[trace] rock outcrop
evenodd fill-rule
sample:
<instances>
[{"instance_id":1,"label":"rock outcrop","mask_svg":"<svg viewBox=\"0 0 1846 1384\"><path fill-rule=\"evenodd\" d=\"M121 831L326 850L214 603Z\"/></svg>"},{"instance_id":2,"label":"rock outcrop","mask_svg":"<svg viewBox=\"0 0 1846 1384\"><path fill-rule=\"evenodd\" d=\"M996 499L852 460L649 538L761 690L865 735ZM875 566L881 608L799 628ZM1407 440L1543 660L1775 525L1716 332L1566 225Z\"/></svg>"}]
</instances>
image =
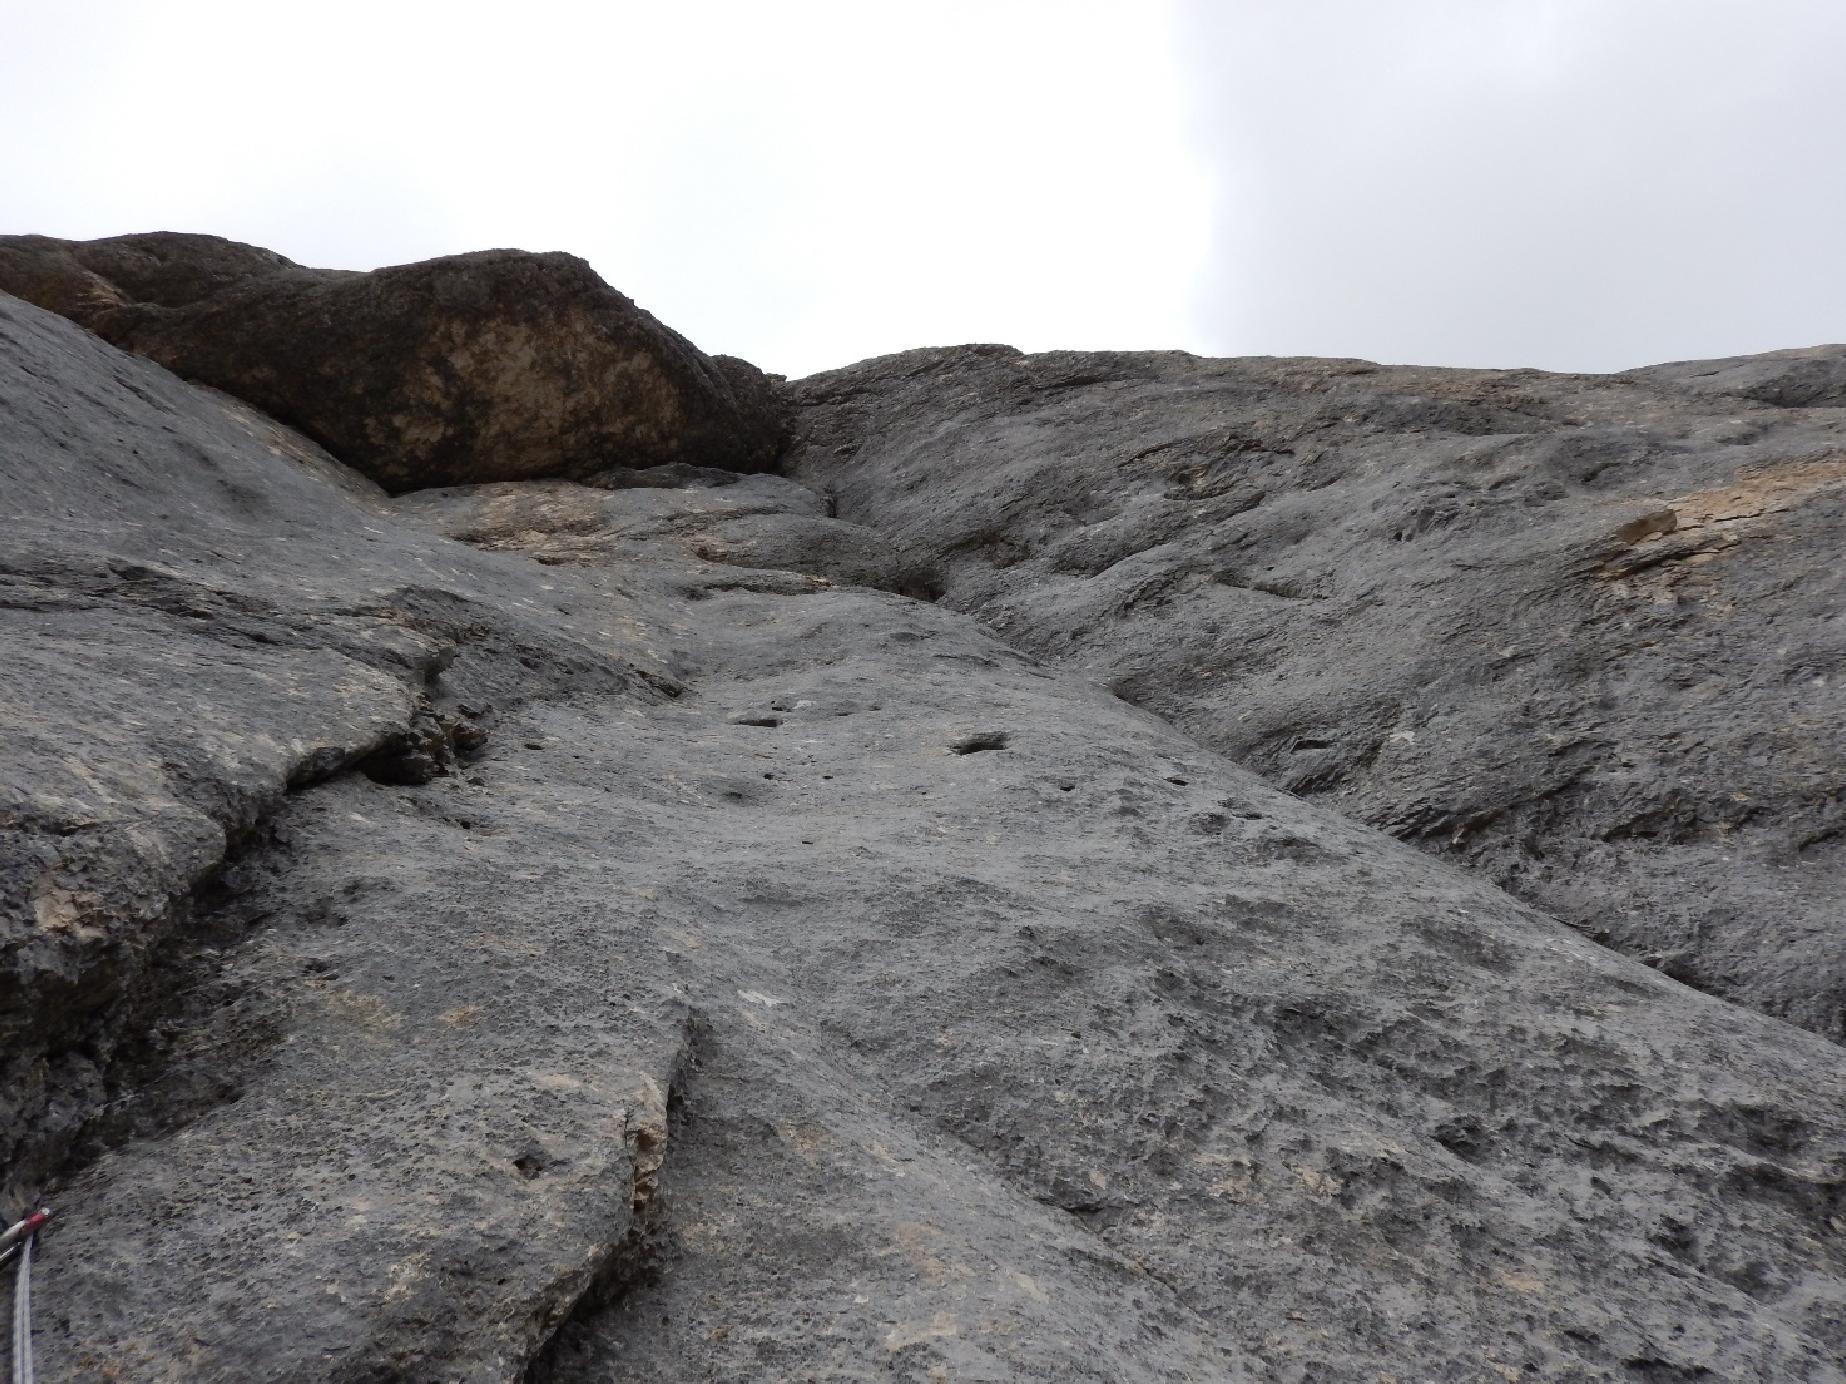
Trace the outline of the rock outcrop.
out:
<instances>
[{"instance_id":1,"label":"rock outcrop","mask_svg":"<svg viewBox=\"0 0 1846 1384\"><path fill-rule=\"evenodd\" d=\"M838 491L840 513L936 558L950 607L980 616L1021 650L1095 679L1283 786L1468 866L1587 934L1691 984L1842 1040L1846 1033L1846 579L1846 347L1662 367L1605 377L1384 367L1351 360L1202 360L1182 354L1021 354L1000 346L895 355L803 381L794 474Z\"/></svg>"},{"instance_id":2,"label":"rock outcrop","mask_svg":"<svg viewBox=\"0 0 1846 1384\"><path fill-rule=\"evenodd\" d=\"M59 1212L36 1269L38 1359L45 1379L543 1381L836 1378L1285 1381L1846 1380L1846 1065L1836 1044L1695 990L1591 942L1476 876L1269 785L1190 735L912 590L969 604L970 558L916 522L917 550L848 521L876 517L872 469L835 464L841 511L794 480L655 470L618 489L560 480L390 496L287 428L28 306L0 296L0 474L13 520L0 535L0 1212L48 1198ZM926 493L939 478L924 450L877 484ZM809 462L835 401L809 382Z\"/></svg>"},{"instance_id":3,"label":"rock outcrop","mask_svg":"<svg viewBox=\"0 0 1846 1384\"><path fill-rule=\"evenodd\" d=\"M359 273L305 269L271 252L206 236L161 233L87 242L0 236L0 289L72 318L106 338L187 377L219 388L294 426L391 491L676 464L759 472L774 466L785 430L784 408L772 382L744 361L705 355L613 289L575 256L496 250Z\"/></svg>"},{"instance_id":4,"label":"rock outcrop","mask_svg":"<svg viewBox=\"0 0 1846 1384\"><path fill-rule=\"evenodd\" d=\"M73 242L39 235L0 236L0 290L59 313L104 336L117 314L138 304L181 309L251 280L285 272L309 272L286 257L269 250L213 236L168 232L154 232Z\"/></svg>"}]
</instances>

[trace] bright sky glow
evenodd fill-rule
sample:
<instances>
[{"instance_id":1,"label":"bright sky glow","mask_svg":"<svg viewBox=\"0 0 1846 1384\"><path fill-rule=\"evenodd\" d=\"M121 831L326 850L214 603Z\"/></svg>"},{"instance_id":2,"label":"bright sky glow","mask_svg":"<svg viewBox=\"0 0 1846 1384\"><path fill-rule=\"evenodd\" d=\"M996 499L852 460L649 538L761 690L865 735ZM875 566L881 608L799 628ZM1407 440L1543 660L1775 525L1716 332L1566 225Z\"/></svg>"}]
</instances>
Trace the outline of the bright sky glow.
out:
<instances>
[{"instance_id":1,"label":"bright sky glow","mask_svg":"<svg viewBox=\"0 0 1846 1384\"><path fill-rule=\"evenodd\" d=\"M269 246L308 264L361 268L498 245L570 250L698 344L794 375L909 346L995 339L1026 347L1180 347L1213 354L1296 352L1452 363L1600 368L1846 338L1846 183L1837 166L1846 120L1846 4L1816 0L943 0L917 6L841 0L479 4L335 0L303 8L230 0L0 0L0 229L82 237L150 229L204 230Z\"/></svg>"}]
</instances>

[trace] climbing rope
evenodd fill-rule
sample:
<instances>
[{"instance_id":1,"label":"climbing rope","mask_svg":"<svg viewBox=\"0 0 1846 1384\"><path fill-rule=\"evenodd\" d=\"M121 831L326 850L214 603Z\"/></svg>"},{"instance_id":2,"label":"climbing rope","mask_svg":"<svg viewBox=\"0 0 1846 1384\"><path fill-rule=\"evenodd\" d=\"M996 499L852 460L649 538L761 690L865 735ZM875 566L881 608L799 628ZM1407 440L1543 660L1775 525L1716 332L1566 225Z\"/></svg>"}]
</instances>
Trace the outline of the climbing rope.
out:
<instances>
[{"instance_id":1,"label":"climbing rope","mask_svg":"<svg viewBox=\"0 0 1846 1384\"><path fill-rule=\"evenodd\" d=\"M17 1254L19 1261L16 1272L13 1300L12 1365L12 1384L35 1384L36 1377L31 1334L31 1284L30 1275L34 1245L38 1232L51 1217L50 1209L43 1209L26 1217L0 1234L0 1264Z\"/></svg>"},{"instance_id":2,"label":"climbing rope","mask_svg":"<svg viewBox=\"0 0 1846 1384\"><path fill-rule=\"evenodd\" d=\"M13 1384L35 1384L35 1369L32 1346L30 1314L30 1274L34 1236L29 1235L24 1242L16 1274L13 1310L13 1351L12 1372Z\"/></svg>"}]
</instances>

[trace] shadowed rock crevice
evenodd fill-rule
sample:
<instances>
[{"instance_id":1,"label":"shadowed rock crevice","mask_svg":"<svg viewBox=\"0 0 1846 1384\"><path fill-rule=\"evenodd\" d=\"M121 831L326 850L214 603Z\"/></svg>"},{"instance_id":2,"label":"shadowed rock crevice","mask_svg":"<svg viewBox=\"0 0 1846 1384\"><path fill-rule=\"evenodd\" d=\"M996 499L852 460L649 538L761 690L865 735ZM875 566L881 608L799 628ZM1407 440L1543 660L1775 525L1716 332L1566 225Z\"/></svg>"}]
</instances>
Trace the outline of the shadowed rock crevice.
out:
<instances>
[{"instance_id":1,"label":"shadowed rock crevice","mask_svg":"<svg viewBox=\"0 0 1846 1384\"><path fill-rule=\"evenodd\" d=\"M18 1197L70 1161L72 1142L88 1139L91 1118L121 1099L124 1085L141 1085L161 1063L159 1042L150 1035L174 1021L174 999L208 985L214 908L199 906L216 888L226 865L259 835L295 778L318 781L395 734L386 723L360 744L325 748L275 766L266 783L219 790L197 807L174 798L160 811L188 849L180 860L151 852L120 824L82 813L35 820L9 813L7 903L35 918L37 937L19 937L0 986L0 1011L5 1012L7 1196ZM120 872L134 887L111 886Z\"/></svg>"},{"instance_id":2,"label":"shadowed rock crevice","mask_svg":"<svg viewBox=\"0 0 1846 1384\"><path fill-rule=\"evenodd\" d=\"M634 1131L635 1174L632 1198L634 1219L601 1257L583 1287L546 1324L537 1347L519 1377L521 1384L564 1384L591 1349L586 1342L610 1316L622 1314L633 1300L661 1286L668 1243L673 1237L675 1164L686 1159L685 1144L700 1132L687 1112L697 1098L695 1085L709 1042L709 1022L695 1010L686 1016L685 1039L666 1090L663 1120L658 1125L644 1124Z\"/></svg>"},{"instance_id":3,"label":"shadowed rock crevice","mask_svg":"<svg viewBox=\"0 0 1846 1384\"><path fill-rule=\"evenodd\" d=\"M262 927L270 908L244 898L241 883L277 845L273 822L292 795L350 774L383 785L418 785L464 769L489 741L479 710L455 703L440 682L458 654L446 635L490 640L486 630L426 632L418 626L415 595L365 614L407 632L409 644L353 651L353 662L329 664L330 686L372 665L389 680L369 686L380 698L377 714L264 764L249 783L194 784L186 766L164 766L170 798L149 816L192 846L192 854L174 861L133 818L8 813L0 828L9 844L9 887L21 889L41 934L10 950L13 965L0 972L6 1040L6 1197L68 1177L126 1138L168 1133L239 1092L239 1071L276 1037L274 1018L261 997L222 979L229 957ZM244 603L240 614L261 616L240 641L235 614L223 612L215 640L281 652L301 642L284 612ZM111 888L113 872L136 874L135 852L147 874L138 893ZM206 619L190 596L180 611L158 595L149 603L164 615ZM183 648L169 632L155 635Z\"/></svg>"},{"instance_id":4,"label":"shadowed rock crevice","mask_svg":"<svg viewBox=\"0 0 1846 1384\"><path fill-rule=\"evenodd\" d=\"M892 1371L1013 1375L1036 1370L1075 1381L1168 1376L1174 1371L1233 1380L1257 1379L1243 1353L1214 1341L1212 1329L1138 1265L1019 1194L936 1132L894 1106L875 1073L821 1054L801 1019L769 1026L720 1020L705 1035L697 1078L685 1106L680 1147L667 1173L668 1214L649 1272L620 1297L577 1315L556 1335L535 1378L547 1384L582 1384L614 1378L660 1384L687 1378L772 1377L793 1367L861 1379ZM1059 1325L1079 1302L1092 1324L1081 1342ZM897 1294L887 1287L894 1276L907 1282Z\"/></svg>"}]
</instances>

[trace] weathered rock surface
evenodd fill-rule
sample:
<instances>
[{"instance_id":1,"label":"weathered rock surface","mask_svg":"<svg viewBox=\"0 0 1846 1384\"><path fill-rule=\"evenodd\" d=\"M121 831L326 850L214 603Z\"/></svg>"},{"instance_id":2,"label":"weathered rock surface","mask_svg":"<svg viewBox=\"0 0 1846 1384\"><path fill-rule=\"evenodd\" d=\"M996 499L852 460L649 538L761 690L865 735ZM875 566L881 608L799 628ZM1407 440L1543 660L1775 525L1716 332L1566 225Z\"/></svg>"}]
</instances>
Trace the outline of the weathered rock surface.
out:
<instances>
[{"instance_id":1,"label":"weathered rock surface","mask_svg":"<svg viewBox=\"0 0 1846 1384\"><path fill-rule=\"evenodd\" d=\"M473 482L583 475L612 467L645 468L674 463L742 471L767 471L775 462L785 431L784 407L770 380L744 361L705 355L613 289L576 256L496 250L359 273L306 269L272 252L208 236L156 233L80 243L33 236L0 237L0 289L72 318L113 342L193 379L224 390L297 427L391 491Z\"/></svg>"},{"instance_id":2,"label":"weathered rock surface","mask_svg":"<svg viewBox=\"0 0 1846 1384\"><path fill-rule=\"evenodd\" d=\"M31 308L0 298L0 471L13 520L0 535L0 894L5 1212L44 1195L60 1210L37 1267L38 1357L48 1380L841 1380L1840 1380L1846 1377L1846 1076L1839 1046L1695 991L1591 943L1480 879L1286 794L1085 680L1024 657L965 616L894 592L920 572L789 483L463 490L391 501L294 434Z\"/></svg>"},{"instance_id":3,"label":"weathered rock surface","mask_svg":"<svg viewBox=\"0 0 1846 1384\"><path fill-rule=\"evenodd\" d=\"M1018 648L1095 679L1282 785L1471 867L1575 927L1687 982L1839 1039L1846 1038L1846 472L1846 347L1668 366L1605 377L1380 367L1352 360L1204 360L1181 354L1020 354L1001 346L895 355L803 381L794 474L837 491L841 514L937 558L950 607L981 616Z\"/></svg>"},{"instance_id":4,"label":"weathered rock surface","mask_svg":"<svg viewBox=\"0 0 1846 1384\"><path fill-rule=\"evenodd\" d=\"M158 231L80 242L35 235L0 236L0 288L103 334L117 313L138 303L179 309L252 279L287 271L302 272L302 267L276 252L214 236Z\"/></svg>"},{"instance_id":5,"label":"weathered rock surface","mask_svg":"<svg viewBox=\"0 0 1846 1384\"><path fill-rule=\"evenodd\" d=\"M800 577L775 588L799 592L840 582L874 587L928 600L940 592L935 568L881 534L827 517L825 497L783 477L665 467L650 471L606 474L595 479L604 485L619 477L623 484L619 491L562 481L508 483L420 491L402 498L398 511L448 536L487 550L521 552L543 564L624 566L658 558L662 546L697 563L694 592L727 582L762 586L765 572L788 572ZM752 569L749 577L723 571L728 568Z\"/></svg>"}]
</instances>

